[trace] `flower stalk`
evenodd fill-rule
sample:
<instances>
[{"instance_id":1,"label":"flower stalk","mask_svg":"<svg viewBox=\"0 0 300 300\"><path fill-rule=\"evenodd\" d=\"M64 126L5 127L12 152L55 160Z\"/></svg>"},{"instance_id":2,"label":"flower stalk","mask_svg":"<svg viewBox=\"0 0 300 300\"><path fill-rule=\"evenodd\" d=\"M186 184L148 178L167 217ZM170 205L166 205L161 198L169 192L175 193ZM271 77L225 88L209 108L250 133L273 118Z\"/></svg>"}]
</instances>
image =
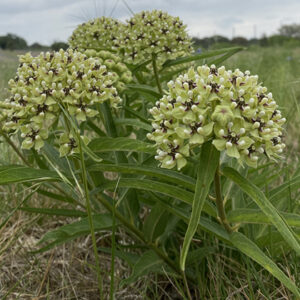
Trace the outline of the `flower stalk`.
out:
<instances>
[{"instance_id":1,"label":"flower stalk","mask_svg":"<svg viewBox=\"0 0 300 300\"><path fill-rule=\"evenodd\" d=\"M158 72L156 61L156 55L154 54L152 54L152 64L155 78L158 89L161 94L163 94L163 92L160 82Z\"/></svg>"},{"instance_id":2,"label":"flower stalk","mask_svg":"<svg viewBox=\"0 0 300 300\"><path fill-rule=\"evenodd\" d=\"M231 233L233 230L227 220L225 211L224 204L222 197L221 190L221 186L220 175L219 166L218 166L215 173L214 181L216 197L215 201L216 203L218 214L218 218L220 222L228 233Z\"/></svg>"},{"instance_id":3,"label":"flower stalk","mask_svg":"<svg viewBox=\"0 0 300 300\"><path fill-rule=\"evenodd\" d=\"M88 215L88 220L90 228L91 235L93 248L95 259L97 275L98 282L98 286L101 300L104 300L103 291L102 278L101 274L100 263L98 255L98 251L96 241L94 225L92 217L92 211L90 198L89 193L87 178L87 174L86 170L82 145L81 137L78 134L78 143L80 156L81 166L82 181L83 181L85 197L86 206L86 210Z\"/></svg>"}]
</instances>

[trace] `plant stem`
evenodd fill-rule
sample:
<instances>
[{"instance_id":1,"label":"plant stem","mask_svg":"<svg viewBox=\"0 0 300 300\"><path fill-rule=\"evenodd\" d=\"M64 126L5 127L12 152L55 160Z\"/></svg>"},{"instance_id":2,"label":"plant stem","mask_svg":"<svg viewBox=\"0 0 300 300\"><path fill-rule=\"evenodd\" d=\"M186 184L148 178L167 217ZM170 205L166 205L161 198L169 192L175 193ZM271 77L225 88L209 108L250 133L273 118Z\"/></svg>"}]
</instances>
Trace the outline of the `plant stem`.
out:
<instances>
[{"instance_id":1,"label":"plant stem","mask_svg":"<svg viewBox=\"0 0 300 300\"><path fill-rule=\"evenodd\" d=\"M111 261L111 273L110 292L110 300L114 300L114 278L115 260L115 253L116 243L115 239L116 225L116 220L115 213L116 209L115 204L115 199L113 196L112 213L112 242Z\"/></svg>"},{"instance_id":2,"label":"plant stem","mask_svg":"<svg viewBox=\"0 0 300 300\"><path fill-rule=\"evenodd\" d=\"M147 246L153 250L158 256L164 260L169 267L173 269L176 273L182 276L182 272L177 264L172 261L169 257L165 255L163 251L157 247L154 243L149 242L144 238L144 234L128 221L128 219L121 214L116 210L115 211L115 216L131 233ZM97 198L106 209L111 212L113 211L113 208L111 204L102 196L98 195L98 197ZM188 278L191 282L196 283L194 279L195 278L188 277Z\"/></svg>"},{"instance_id":3,"label":"plant stem","mask_svg":"<svg viewBox=\"0 0 300 300\"><path fill-rule=\"evenodd\" d=\"M80 135L78 135L78 143L80 155L82 176L83 183L84 187L86 207L91 234L92 241L94 254L95 258L97 275L99 292L100 292L100 300L104 300L103 293L102 283L102 279L100 267L100 263L98 255L98 249L97 249L95 233L93 220L92 217L92 211L89 193L88 186L86 169L84 159L84 155L82 149L82 143Z\"/></svg>"},{"instance_id":4,"label":"plant stem","mask_svg":"<svg viewBox=\"0 0 300 300\"><path fill-rule=\"evenodd\" d=\"M222 197L221 190L220 177L219 168L219 164L218 166L215 173L214 181L216 197L216 204L218 212L219 219L221 223L229 234L230 233L233 231L227 220Z\"/></svg>"},{"instance_id":5,"label":"plant stem","mask_svg":"<svg viewBox=\"0 0 300 300\"><path fill-rule=\"evenodd\" d=\"M182 271L182 273L184 284L187 294L189 300L192 300L192 298L189 288L188 283L186 277L186 275L184 271Z\"/></svg>"},{"instance_id":6,"label":"plant stem","mask_svg":"<svg viewBox=\"0 0 300 300\"><path fill-rule=\"evenodd\" d=\"M154 74L157 86L160 93L163 94L163 89L162 91L161 85L159 79L157 67L156 60L156 56L153 52L152 57L152 62Z\"/></svg>"},{"instance_id":7,"label":"plant stem","mask_svg":"<svg viewBox=\"0 0 300 300\"><path fill-rule=\"evenodd\" d=\"M16 146L7 135L3 132L1 132L1 134L9 145L12 147L15 152L27 166L30 166L30 164L27 160L19 150Z\"/></svg>"}]
</instances>

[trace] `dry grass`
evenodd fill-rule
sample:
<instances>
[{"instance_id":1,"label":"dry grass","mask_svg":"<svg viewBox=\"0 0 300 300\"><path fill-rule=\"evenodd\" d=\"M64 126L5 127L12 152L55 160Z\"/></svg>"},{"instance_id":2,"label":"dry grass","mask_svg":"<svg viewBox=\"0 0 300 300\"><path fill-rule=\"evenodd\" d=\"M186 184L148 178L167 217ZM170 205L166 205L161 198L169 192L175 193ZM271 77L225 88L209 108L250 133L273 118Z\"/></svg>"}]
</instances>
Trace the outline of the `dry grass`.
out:
<instances>
[{"instance_id":1,"label":"dry grass","mask_svg":"<svg viewBox=\"0 0 300 300\"><path fill-rule=\"evenodd\" d=\"M94 259L90 237L80 238L44 253L32 254L31 252L38 249L37 242L48 231L75 220L65 218L37 216L21 211L17 211L0 231L0 299L7 299L99 299L96 276L91 267L94 263ZM218 299L222 300L249 299L261 300L268 299L258 282L271 291L269 299L293 299L289 292L266 272L261 270L256 274L257 280L251 275L249 280L250 270L246 268L246 264L238 259L231 259L220 251L207 258L205 266L200 265L204 270L205 284L200 289L201 295L194 293L194 299ZM172 300L181 299L175 279L161 276L148 276L139 280L133 285L129 287L123 287L119 285L120 281L129 276L130 268L121 261L116 258L115 278L116 282L115 299L159 299ZM0 224L24 196L24 191L20 190L15 187L5 187L0 189L1 200L0 211ZM4 96L2 91L8 79L13 76L17 64L15 53L0 52L0 68L2 72L0 80L0 90ZM103 274L105 293L107 297L110 283L110 269L111 259L109 254L100 254L101 269ZM244 61L245 68L251 68L245 64L252 63L250 59L257 62L258 74L261 61L254 60L258 56L254 53L246 53L233 59ZM287 137L287 142L296 154L299 150L299 134L292 134ZM110 246L111 237L109 232L102 232L97 234L99 246ZM5 146L0 145L2 156L0 160L7 163L17 160ZM298 102L300 93L298 88L293 85L287 94L288 100ZM281 88L267 76L273 73L261 75L268 86L274 85L276 95L280 98ZM117 241L131 242L128 237L123 231L117 231ZM289 125L289 132L298 133L300 123L294 122ZM41 207L40 198L35 197L30 200L32 207ZM283 75L290 71L290 63L285 61ZM52 207L53 203L43 198L43 207ZM299 50L292 54L297 58L296 64L300 55ZM295 270L285 270L287 274L295 274ZM300 74L293 74L293 79L300 78ZM289 257L282 265L289 266ZM282 82L287 79L279 77ZM298 120L299 115L293 119Z\"/></svg>"}]
</instances>

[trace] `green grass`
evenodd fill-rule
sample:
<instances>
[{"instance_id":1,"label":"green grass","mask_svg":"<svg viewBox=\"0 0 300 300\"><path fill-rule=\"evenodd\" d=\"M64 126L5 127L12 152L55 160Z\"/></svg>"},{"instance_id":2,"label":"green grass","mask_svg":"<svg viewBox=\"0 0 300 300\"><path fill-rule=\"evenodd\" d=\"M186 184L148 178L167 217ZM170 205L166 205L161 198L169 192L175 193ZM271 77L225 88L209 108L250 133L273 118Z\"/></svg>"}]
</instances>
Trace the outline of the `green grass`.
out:
<instances>
[{"instance_id":1,"label":"green grass","mask_svg":"<svg viewBox=\"0 0 300 300\"><path fill-rule=\"evenodd\" d=\"M55 251L34 256L30 254L39 238L46 232L65 222L65 218L35 217L27 213L19 211L12 216L6 226L0 230L0 270L4 270L0 275L0 298L7 294L7 299L32 299L39 296L45 299L97 299L97 282L88 266L92 261L92 245L89 239L81 238L59 248ZM226 62L226 67L250 70L252 74L258 74L260 79L273 94L287 120L285 139L287 146L287 157L283 164L285 171L276 178L277 168L268 169L268 174L263 171L253 172L252 176L258 186L263 187L267 194L270 187L278 182L287 181L291 173L300 170L298 158L300 151L299 143L300 89L300 48L253 48L237 54ZM293 299L291 293L259 266L231 248L203 233L199 244L205 243L205 247L212 249L201 260L194 262L199 265L197 275L204 284L193 295L193 299ZM129 267L117 260L115 268L116 299L181 299L178 292L180 288L176 278L169 278L159 275L151 275L140 279L130 287L119 287L118 283L130 273ZM300 267L299 258L292 254L282 244L273 242L273 231L268 226L248 225L243 228L250 239L258 234L271 240L267 250L280 266L300 285ZM10 212L31 191L25 191L18 187L1 187L0 224ZM7 81L14 76L18 64L16 53L0 51L0 97L6 98ZM284 211L300 213L299 196L288 192L280 204ZM104 287L108 294L109 282L110 255L101 254L101 268L104 272ZM19 163L18 159L5 144L0 144L1 163ZM131 240L124 231L117 230L116 239L130 245ZM34 197L30 201L40 207L41 200L46 207L51 206L49 199ZM110 234L101 236L102 247L110 247ZM268 177L270 182L265 182Z\"/></svg>"}]
</instances>

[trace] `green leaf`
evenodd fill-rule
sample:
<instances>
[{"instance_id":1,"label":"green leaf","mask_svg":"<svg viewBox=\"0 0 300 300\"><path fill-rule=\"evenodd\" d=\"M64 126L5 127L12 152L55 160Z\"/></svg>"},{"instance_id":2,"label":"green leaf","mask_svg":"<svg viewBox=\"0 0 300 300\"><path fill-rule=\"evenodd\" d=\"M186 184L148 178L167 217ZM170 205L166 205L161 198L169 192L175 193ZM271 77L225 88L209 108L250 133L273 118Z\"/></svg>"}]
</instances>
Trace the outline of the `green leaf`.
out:
<instances>
[{"instance_id":1,"label":"green leaf","mask_svg":"<svg viewBox=\"0 0 300 300\"><path fill-rule=\"evenodd\" d=\"M150 213L145 220L143 228L143 232L145 236L148 241L153 241L162 234L163 234L168 222L168 217L167 219L168 212L162 207L160 203L156 203L151 209Z\"/></svg>"},{"instance_id":2,"label":"green leaf","mask_svg":"<svg viewBox=\"0 0 300 300\"><path fill-rule=\"evenodd\" d=\"M143 69L144 70L147 65L151 63L152 59L145 61L139 64L140 65L136 65L131 69L133 70L131 70L133 74L134 74L139 71Z\"/></svg>"},{"instance_id":3,"label":"green leaf","mask_svg":"<svg viewBox=\"0 0 300 300\"><path fill-rule=\"evenodd\" d=\"M228 243L230 243L229 240L229 235L227 231L218 223L216 223L211 220L207 218L202 216L198 224L198 228L207 232L215 236L219 239ZM176 205L176 206L169 202L164 198L158 198L158 199L165 209L166 208L173 215L178 217L188 224L190 219L190 213L180 207L180 205ZM206 209L207 202L206 202L203 207L203 211L207 210ZM216 217L216 213L213 209L214 215L212 216Z\"/></svg>"},{"instance_id":4,"label":"green leaf","mask_svg":"<svg viewBox=\"0 0 300 300\"><path fill-rule=\"evenodd\" d=\"M115 119L115 121L114 121L116 125L121 125L132 126L143 129L149 131L153 130L152 129L152 126L146 123L135 119L124 118L122 119Z\"/></svg>"},{"instance_id":5,"label":"green leaf","mask_svg":"<svg viewBox=\"0 0 300 300\"><path fill-rule=\"evenodd\" d=\"M147 166L143 166L131 164L106 164L96 164L89 167L89 171L102 171L117 172L131 174L140 174L148 176L156 177L165 181L183 186L193 191L195 190L196 180L193 178L175 171Z\"/></svg>"},{"instance_id":6,"label":"green leaf","mask_svg":"<svg viewBox=\"0 0 300 300\"><path fill-rule=\"evenodd\" d=\"M237 48L232 48L232 50L228 51L229 52L224 55L223 55L220 57L209 62L209 65L214 64L218 66L220 64L224 61L226 60L236 53L244 49L244 48L239 47Z\"/></svg>"},{"instance_id":7,"label":"green leaf","mask_svg":"<svg viewBox=\"0 0 300 300\"><path fill-rule=\"evenodd\" d=\"M294 282L283 273L273 261L260 250L260 248L245 236L242 233L235 232L230 235L230 240L234 246L253 260L259 264L269 272L276 278L285 286L298 297L300 297L300 293L297 287Z\"/></svg>"},{"instance_id":8,"label":"green leaf","mask_svg":"<svg viewBox=\"0 0 300 300\"><path fill-rule=\"evenodd\" d=\"M151 122L146 118L135 110L129 107L129 106L123 105L125 106L120 107L130 114L133 115L139 119L143 122L149 124L151 124Z\"/></svg>"},{"instance_id":9,"label":"green leaf","mask_svg":"<svg viewBox=\"0 0 300 300\"><path fill-rule=\"evenodd\" d=\"M64 202L70 203L72 204L76 204L75 200L71 197L70 196L62 195L50 192L45 190L39 189L38 188L37 193L45 196L49 198Z\"/></svg>"},{"instance_id":10,"label":"green leaf","mask_svg":"<svg viewBox=\"0 0 300 300\"><path fill-rule=\"evenodd\" d=\"M140 257L140 255L135 253L127 252L115 249L115 256L127 262L130 267L133 268L135 264L138 260ZM102 252L109 254L111 254L112 250L112 248L107 248L101 247L97 249L100 250Z\"/></svg>"},{"instance_id":11,"label":"green leaf","mask_svg":"<svg viewBox=\"0 0 300 300\"><path fill-rule=\"evenodd\" d=\"M189 250L189 254L187 257L186 262L186 266L195 264L199 265L203 259L208 257L209 255L214 254L215 254L217 250L216 249L215 247L203 247L190 251Z\"/></svg>"},{"instance_id":12,"label":"green leaf","mask_svg":"<svg viewBox=\"0 0 300 300\"><path fill-rule=\"evenodd\" d=\"M51 209L43 208L25 207L20 207L19 210L26 211L26 212L42 214L58 216L75 217L86 217L86 213L82 211L66 209Z\"/></svg>"},{"instance_id":13,"label":"green leaf","mask_svg":"<svg viewBox=\"0 0 300 300\"><path fill-rule=\"evenodd\" d=\"M189 204L192 204L193 195L194 194L177 186L171 185L157 181L145 179L137 178L121 178L117 181L112 181L105 184L91 191L91 194L96 194L100 191L108 189L113 190L115 189L116 185L120 188L124 187L128 188L132 188L144 190L153 192L157 192L174 198L182 201ZM206 213L212 216L217 216L214 207L206 202L205 202L203 209Z\"/></svg>"},{"instance_id":14,"label":"green leaf","mask_svg":"<svg viewBox=\"0 0 300 300\"><path fill-rule=\"evenodd\" d=\"M78 237L90 234L90 226L87 218L84 218L79 221L70 224L64 225L55 230L47 232L38 243L39 244L44 243L48 243L46 246L34 252L34 253L38 253L46 251L52 248L57 245L70 241ZM112 220L110 214L98 214L92 216L93 220L94 228L95 232L98 231L109 229L112 227Z\"/></svg>"},{"instance_id":15,"label":"green leaf","mask_svg":"<svg viewBox=\"0 0 300 300\"><path fill-rule=\"evenodd\" d=\"M292 192L300 187L300 176L297 176L270 191L270 200L272 203L276 202L286 196L287 190L290 192Z\"/></svg>"},{"instance_id":16,"label":"green leaf","mask_svg":"<svg viewBox=\"0 0 300 300\"><path fill-rule=\"evenodd\" d=\"M163 270L164 262L154 251L150 250L146 252L145 252L136 263L133 268L132 274L126 279L121 282L121 286L130 284L134 282L139 278L146 275L151 272L162 272Z\"/></svg>"},{"instance_id":17,"label":"green leaf","mask_svg":"<svg viewBox=\"0 0 300 300\"><path fill-rule=\"evenodd\" d=\"M210 51L203 53L185 57L181 57L174 60L170 60L166 61L163 65L163 69L164 68L180 64L182 64L194 61L211 57L219 55L226 53L235 51L237 52L243 50L243 48L241 47L234 47L230 48L222 49Z\"/></svg>"},{"instance_id":18,"label":"green leaf","mask_svg":"<svg viewBox=\"0 0 300 300\"><path fill-rule=\"evenodd\" d=\"M4 166L0 167L0 185L2 185L14 183L33 182L52 181L61 181L61 179L57 174L56 172L48 170L40 169L36 169L19 165L6 165L8 166Z\"/></svg>"},{"instance_id":19,"label":"green leaf","mask_svg":"<svg viewBox=\"0 0 300 300\"><path fill-rule=\"evenodd\" d=\"M287 224L283 217L279 213L277 210L260 190L248 180L242 176L235 170L226 166L222 171L224 175L233 181L251 198L255 201L255 202L269 219L272 224L276 227L286 241L296 252L296 253L300 254L300 246L293 232Z\"/></svg>"},{"instance_id":20,"label":"green leaf","mask_svg":"<svg viewBox=\"0 0 300 300\"><path fill-rule=\"evenodd\" d=\"M95 152L102 152L121 151L125 151L142 152L146 153L155 154L156 152L154 145L149 143L143 142L139 140L122 137L114 138L106 138L102 138L94 139L89 143L89 147Z\"/></svg>"},{"instance_id":21,"label":"green leaf","mask_svg":"<svg viewBox=\"0 0 300 300\"><path fill-rule=\"evenodd\" d=\"M255 209L237 209L227 213L227 218L229 222L236 223L244 223L265 224L272 224L270 220L261 210ZM284 218L286 222L289 226L300 227L300 215L289 213L283 212L279 212L280 215Z\"/></svg>"},{"instance_id":22,"label":"green leaf","mask_svg":"<svg viewBox=\"0 0 300 300\"><path fill-rule=\"evenodd\" d=\"M155 98L156 99L160 99L162 96L156 89L150 86L141 84L127 84L126 87L130 90L135 92L139 92L143 94L149 95Z\"/></svg>"},{"instance_id":23,"label":"green leaf","mask_svg":"<svg viewBox=\"0 0 300 300\"><path fill-rule=\"evenodd\" d=\"M191 217L188 226L185 236L181 253L180 254L180 266L181 270L185 271L185 263L189 248L190 244L198 226L203 206L207 197L211 184L214 178L215 173L219 163L219 151L213 146L211 142L207 142L202 146L200 159L200 163L198 167L197 176L196 188L193 200Z\"/></svg>"}]
</instances>

